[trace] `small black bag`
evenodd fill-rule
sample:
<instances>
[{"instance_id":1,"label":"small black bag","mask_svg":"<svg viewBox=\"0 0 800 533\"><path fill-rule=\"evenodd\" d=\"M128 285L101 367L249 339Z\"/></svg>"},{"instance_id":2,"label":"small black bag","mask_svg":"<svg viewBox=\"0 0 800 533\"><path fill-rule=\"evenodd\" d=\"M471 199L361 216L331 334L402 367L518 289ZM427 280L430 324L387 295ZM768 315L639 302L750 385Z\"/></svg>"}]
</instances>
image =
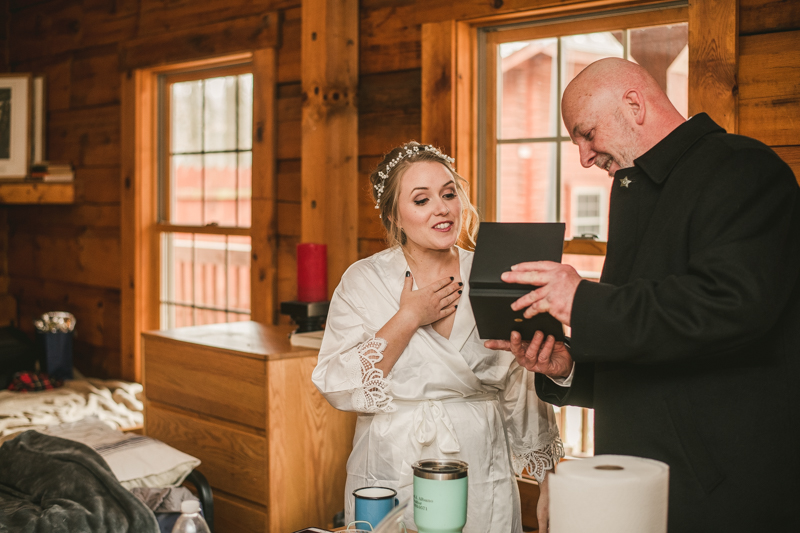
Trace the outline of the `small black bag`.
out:
<instances>
[{"instance_id":1,"label":"small black bag","mask_svg":"<svg viewBox=\"0 0 800 533\"><path fill-rule=\"evenodd\" d=\"M34 372L38 353L36 344L31 340L20 330L12 326L0 328L0 389L6 389L10 383L15 373L25 371Z\"/></svg>"}]
</instances>

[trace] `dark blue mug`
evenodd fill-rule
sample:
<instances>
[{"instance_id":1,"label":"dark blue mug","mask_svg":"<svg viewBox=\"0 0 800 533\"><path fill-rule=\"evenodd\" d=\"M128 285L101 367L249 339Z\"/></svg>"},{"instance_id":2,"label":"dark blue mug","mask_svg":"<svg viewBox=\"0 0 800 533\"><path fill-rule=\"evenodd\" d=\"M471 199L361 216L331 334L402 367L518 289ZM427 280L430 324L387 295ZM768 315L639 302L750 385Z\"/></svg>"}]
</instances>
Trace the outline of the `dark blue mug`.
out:
<instances>
[{"instance_id":1,"label":"dark blue mug","mask_svg":"<svg viewBox=\"0 0 800 533\"><path fill-rule=\"evenodd\" d=\"M382 487L362 487L352 492L355 498L355 520L358 522L367 522L371 526L373 530L392 509L399 504L396 491L390 488Z\"/></svg>"}]
</instances>

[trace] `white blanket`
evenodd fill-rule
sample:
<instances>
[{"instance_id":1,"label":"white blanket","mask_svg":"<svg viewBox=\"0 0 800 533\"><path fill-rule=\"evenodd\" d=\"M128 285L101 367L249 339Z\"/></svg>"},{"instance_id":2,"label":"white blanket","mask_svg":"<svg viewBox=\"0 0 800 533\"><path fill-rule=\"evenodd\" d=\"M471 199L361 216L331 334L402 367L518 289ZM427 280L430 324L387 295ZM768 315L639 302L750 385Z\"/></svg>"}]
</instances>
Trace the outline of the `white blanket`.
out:
<instances>
[{"instance_id":1,"label":"white blanket","mask_svg":"<svg viewBox=\"0 0 800 533\"><path fill-rule=\"evenodd\" d=\"M157 440L145 436L113 430L94 416L78 422L53 426L41 431L46 434L80 442L92 448L104 458L118 480L128 489L136 487L157 487L176 486L183 482L187 475L201 463L198 459Z\"/></svg>"},{"instance_id":2,"label":"white blanket","mask_svg":"<svg viewBox=\"0 0 800 533\"><path fill-rule=\"evenodd\" d=\"M24 392L0 391L0 443L20 432L32 429L40 430L49 426L78 421L91 416L95 416L111 428L122 429L143 425L142 385L137 383L87 378L78 380L67 380L61 388L51 390L34 392Z\"/></svg>"}]
</instances>

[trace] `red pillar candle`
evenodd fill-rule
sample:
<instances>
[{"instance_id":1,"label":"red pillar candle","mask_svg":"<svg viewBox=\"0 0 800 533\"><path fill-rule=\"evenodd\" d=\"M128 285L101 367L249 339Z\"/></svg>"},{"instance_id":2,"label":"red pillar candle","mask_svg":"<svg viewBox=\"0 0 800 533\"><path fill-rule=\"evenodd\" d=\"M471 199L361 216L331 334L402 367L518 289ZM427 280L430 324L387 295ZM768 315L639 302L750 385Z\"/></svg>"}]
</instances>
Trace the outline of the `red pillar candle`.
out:
<instances>
[{"instance_id":1,"label":"red pillar candle","mask_svg":"<svg viewBox=\"0 0 800 533\"><path fill-rule=\"evenodd\" d=\"M328 300L327 279L327 256L325 244L301 243L297 245L297 282L298 300L302 302L313 302Z\"/></svg>"}]
</instances>

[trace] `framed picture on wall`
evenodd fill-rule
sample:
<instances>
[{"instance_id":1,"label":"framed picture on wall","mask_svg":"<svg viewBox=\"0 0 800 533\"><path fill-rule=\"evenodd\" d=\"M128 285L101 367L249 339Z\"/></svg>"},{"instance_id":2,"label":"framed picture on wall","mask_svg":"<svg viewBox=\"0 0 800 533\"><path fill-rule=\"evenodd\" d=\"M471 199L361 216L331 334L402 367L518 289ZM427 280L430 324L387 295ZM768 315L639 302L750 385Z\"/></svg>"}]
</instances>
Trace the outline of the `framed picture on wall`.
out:
<instances>
[{"instance_id":1,"label":"framed picture on wall","mask_svg":"<svg viewBox=\"0 0 800 533\"><path fill-rule=\"evenodd\" d=\"M23 178L27 176L31 159L30 143L32 78L31 74L0 74L0 178Z\"/></svg>"}]
</instances>

